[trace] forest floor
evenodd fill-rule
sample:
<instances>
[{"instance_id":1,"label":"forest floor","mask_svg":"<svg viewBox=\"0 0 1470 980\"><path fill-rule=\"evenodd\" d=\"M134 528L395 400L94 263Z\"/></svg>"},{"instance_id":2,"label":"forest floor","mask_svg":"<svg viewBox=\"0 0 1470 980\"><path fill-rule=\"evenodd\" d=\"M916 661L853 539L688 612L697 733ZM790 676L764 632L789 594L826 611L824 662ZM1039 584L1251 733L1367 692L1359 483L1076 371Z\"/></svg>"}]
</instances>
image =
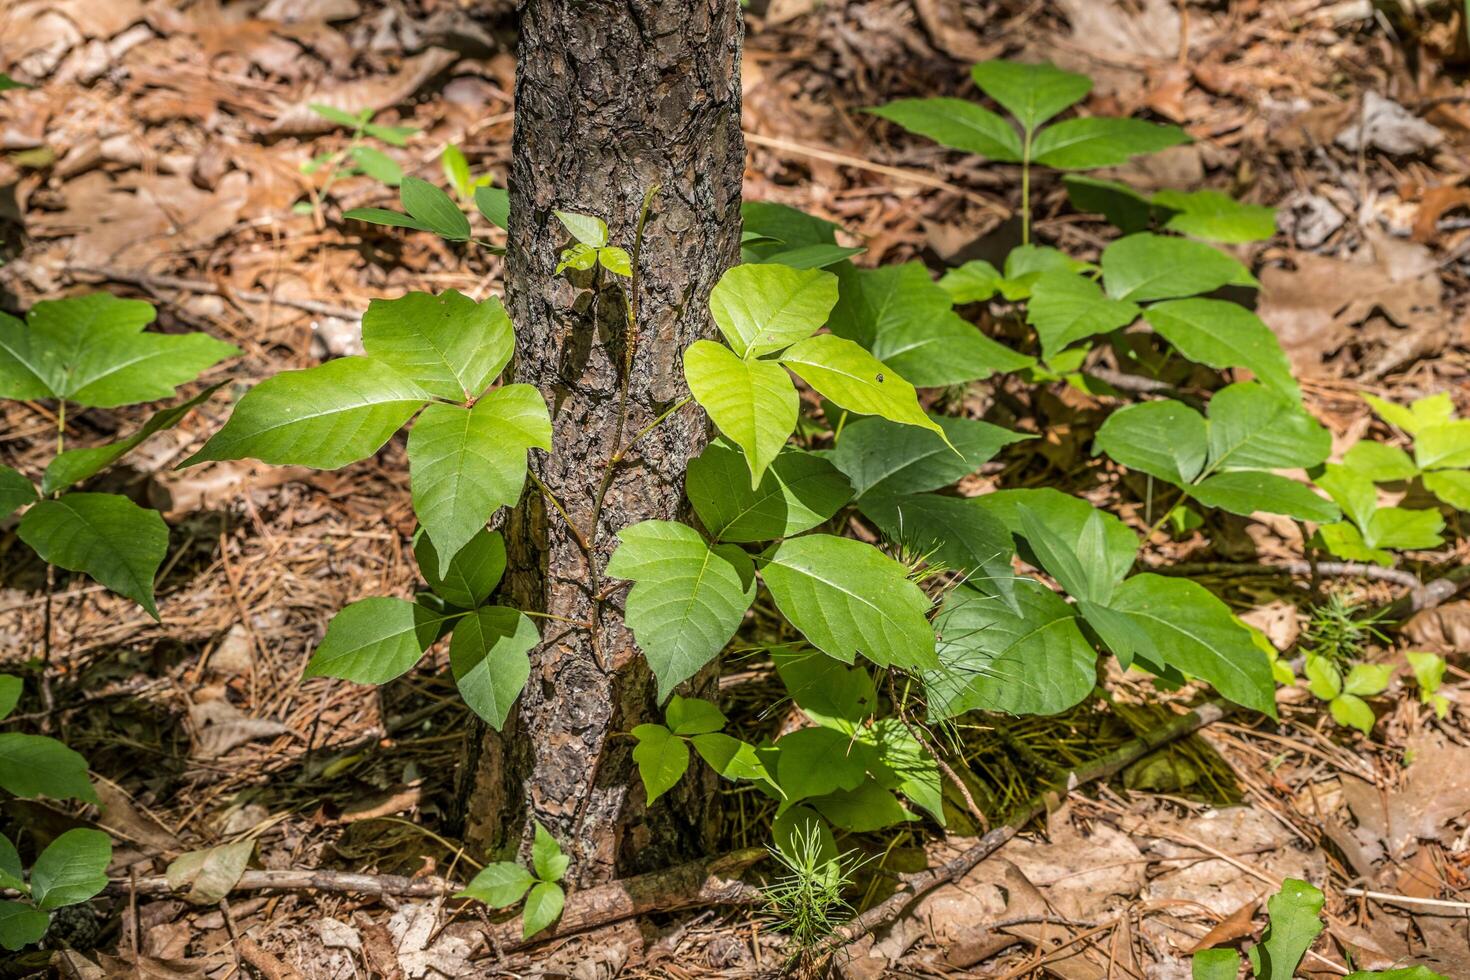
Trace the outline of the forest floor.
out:
<instances>
[{"instance_id":1,"label":"forest floor","mask_svg":"<svg viewBox=\"0 0 1470 980\"><path fill-rule=\"evenodd\" d=\"M1214 187L1279 209L1279 235L1238 251L1263 280L1258 309L1288 350L1312 411L1343 441L1375 426L1361 391L1401 401L1446 390L1470 410L1470 154L1470 61L1459 4L1405 4L1392 18L1365 0L1057 0L772 0L749 11L744 59L747 199L781 201L841 223L874 264L919 257L936 269L975 257L998 261L1017 239L1018 170L954 155L854 110L906 95L974 95L967 66L990 57L1046 58L1097 80L1088 108L1179 123L1196 139L1113 174L1142 189ZM244 351L211 377L239 385L359 349L360 314L371 298L410 289L500 292L497 257L339 219L343 208L393 203L393 192L367 176L337 180L313 214L302 163L346 144L347 134L307 109L312 101L380 110L377 121L417 128L405 149L386 148L405 171L437 180L446 142L502 182L510 153L514 67L512 4L418 0L6 0L0 4L0 69L36 86L0 101L0 304L11 311L66 293L100 288L155 301L163 329L204 329ZM158 587L162 623L96 585L65 585L54 610L56 712L20 722L48 725L89 759L104 806L74 811L12 799L3 816L46 834L95 823L118 842L113 876L147 880L182 852L253 838L260 869L329 869L464 880L469 871L446 826L469 719L438 656L380 690L300 674L329 617L351 599L412 590L412 512L401 440L372 460L333 473L228 462L175 471L227 412L220 399L157 441L114 481L165 511L175 545ZM1329 928L1303 970L1326 977L1414 958L1453 978L1470 978L1470 602L1445 595L1405 620L1398 645L1447 655L1449 716L1437 721L1402 675L1372 704L1379 719L1370 737L1342 727L1301 686L1282 690L1280 723L1235 714L1108 782L1057 797L1049 814L963 878L930 893L895 926L843 950L834 966L845 977L1186 977L1198 941L1260 934L1264 899L1288 876L1325 884ZM120 887L77 927L73 953L15 957L0 978L57 972L73 977L741 977L779 974L791 949L760 908L716 908L646 916L519 951L488 942L485 916L450 900L309 890L239 891L212 905ZM1303 555L1296 524L1229 518L1145 545L1144 564L1189 563L1283 651L1291 651L1324 589L1369 609L1418 595L1398 579L1312 578L1271 569ZM1166 719L1192 692L1160 696L1131 676L1111 677L1112 703L1091 702L1059 718L995 721L962 733L970 781L992 817L1045 783ZM1052 486L1091 497L1144 529L1142 505L1087 460L1101 401L1071 388L1004 383L967 393L969 411L1045 437L1013 447L967 487ZM42 566L20 559L11 525L0 524L0 666L34 658L43 629ZM871 903L905 873L956 852L976 830L959 810L948 840L926 825L870 842L862 898ZM1060 183L1044 175L1036 186L1037 240L1093 256L1114 230L1067 208ZM751 661L721 681L726 709L753 736L778 728L769 669ZM11 401L0 419L0 461L24 469L41 460L54 421ZM103 441L143 419L141 410L92 410L71 422L74 446ZM726 848L762 846L761 812L746 793L729 797ZM1461 544L1414 556L1403 568L1426 583L1470 561Z\"/></svg>"}]
</instances>

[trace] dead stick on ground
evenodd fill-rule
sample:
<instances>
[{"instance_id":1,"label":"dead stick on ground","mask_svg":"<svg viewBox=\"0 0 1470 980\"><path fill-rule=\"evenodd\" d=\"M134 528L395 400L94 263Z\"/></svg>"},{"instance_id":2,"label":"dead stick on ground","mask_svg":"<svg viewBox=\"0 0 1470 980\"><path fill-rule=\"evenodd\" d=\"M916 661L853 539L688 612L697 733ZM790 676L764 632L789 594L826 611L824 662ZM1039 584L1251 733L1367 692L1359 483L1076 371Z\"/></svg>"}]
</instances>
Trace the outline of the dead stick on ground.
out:
<instances>
[{"instance_id":1,"label":"dead stick on ground","mask_svg":"<svg viewBox=\"0 0 1470 980\"><path fill-rule=\"evenodd\" d=\"M154 275L109 268L80 266L69 270L74 273L101 278L108 281L129 284L148 289L168 289L216 296L252 304L272 304L288 306L319 315L349 320L360 318L361 311L309 299L297 299L264 292L226 289L212 282L165 275Z\"/></svg>"},{"instance_id":2,"label":"dead stick on ground","mask_svg":"<svg viewBox=\"0 0 1470 980\"><path fill-rule=\"evenodd\" d=\"M1028 823L1046 810L1047 794L1041 794L1022 805L1009 822L983 835L974 845L941 866L901 877L900 891L837 929L823 945L821 952L829 953L897 920L911 903L935 888L961 877L1015 836ZM1217 702L1208 702L1186 715L1180 716L1153 732L1133 740L1072 773L1066 787L1068 791L1086 783L1108 778L1143 756L1223 718L1230 708Z\"/></svg>"}]
</instances>

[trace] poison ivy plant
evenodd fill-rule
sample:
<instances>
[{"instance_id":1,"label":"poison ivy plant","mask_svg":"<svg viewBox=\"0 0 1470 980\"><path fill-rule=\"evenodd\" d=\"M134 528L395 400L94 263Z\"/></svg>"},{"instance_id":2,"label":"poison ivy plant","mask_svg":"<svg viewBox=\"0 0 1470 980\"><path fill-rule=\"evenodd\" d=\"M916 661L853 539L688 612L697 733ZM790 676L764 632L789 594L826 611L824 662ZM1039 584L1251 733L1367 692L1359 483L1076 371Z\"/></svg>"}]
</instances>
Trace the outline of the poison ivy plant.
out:
<instances>
[{"instance_id":1,"label":"poison ivy plant","mask_svg":"<svg viewBox=\"0 0 1470 980\"><path fill-rule=\"evenodd\" d=\"M1364 396L1381 419L1413 439L1413 456L1400 448L1368 440L1356 442L1344 456L1343 467L1374 483L1420 480L1423 487L1445 504L1458 510L1470 510L1470 419L1457 419L1449 393L1441 393L1419 399L1406 407L1369 395Z\"/></svg>"},{"instance_id":2,"label":"poison ivy plant","mask_svg":"<svg viewBox=\"0 0 1470 980\"><path fill-rule=\"evenodd\" d=\"M1135 156L1147 154L1189 141L1181 129L1127 118L1079 116L1054 123L1050 120L1083 100L1092 89L1091 79L1059 69L1049 63L1027 64L997 60L975 64L971 72L975 85L1008 113L1015 124L969 100L950 98L906 99L866 110L946 146L1000 162L1021 163L1023 241L1029 241L1030 169L1033 163L1061 170L1086 170L1123 164Z\"/></svg>"},{"instance_id":3,"label":"poison ivy plant","mask_svg":"<svg viewBox=\"0 0 1470 980\"><path fill-rule=\"evenodd\" d=\"M494 908L506 908L524 899L522 914L523 936L528 939L548 928L561 916L565 901L565 893L559 882L564 878L570 859L547 830L537 821L532 849L532 863L530 868L511 862L499 862L486 865L456 897L474 899Z\"/></svg>"},{"instance_id":4,"label":"poison ivy plant","mask_svg":"<svg viewBox=\"0 0 1470 980\"><path fill-rule=\"evenodd\" d=\"M1154 229L1173 232L1205 241L1234 244L1267 240L1276 233L1275 209L1240 202L1220 191L1207 189L1188 192L1169 189L1145 195L1122 183L1068 173L1063 179L1070 201L1078 210L1100 213L1125 234Z\"/></svg>"},{"instance_id":5,"label":"poison ivy plant","mask_svg":"<svg viewBox=\"0 0 1470 980\"><path fill-rule=\"evenodd\" d=\"M111 858L110 838L100 831L80 828L63 832L38 854L27 878L18 850L8 838L0 834L0 888L20 893L17 899L0 899L0 947L14 951L40 940L48 929L54 909L87 902L107 885L106 870ZM46 797L58 800L74 799L95 803L99 800L87 776L87 764L81 756L57 740L43 736L6 732L0 734L0 789L23 799ZM24 685L19 677L0 674L0 721L9 716L18 703Z\"/></svg>"},{"instance_id":6,"label":"poison ivy plant","mask_svg":"<svg viewBox=\"0 0 1470 980\"><path fill-rule=\"evenodd\" d=\"M1351 463L1327 464L1315 481L1338 505L1346 519L1325 525L1318 529L1314 540L1333 554L1346 559L1390 565L1395 561L1394 551L1433 548L1442 543L1443 517L1437 510L1412 509L1395 506L1380 506L1374 479L1362 467L1362 453L1358 453Z\"/></svg>"},{"instance_id":7,"label":"poison ivy plant","mask_svg":"<svg viewBox=\"0 0 1470 980\"><path fill-rule=\"evenodd\" d=\"M445 191L420 178L405 176L399 185L401 212L377 207L355 208L344 213L343 217L372 224L434 233L448 241L456 243L474 241L492 253L503 254L503 248L473 237L469 219L456 201ZM508 196L505 189L483 184L474 188L472 197L476 208L486 220L497 227L504 228L508 221Z\"/></svg>"},{"instance_id":8,"label":"poison ivy plant","mask_svg":"<svg viewBox=\"0 0 1470 980\"><path fill-rule=\"evenodd\" d=\"M1405 655L1418 686L1421 703L1430 706L1438 718L1443 719L1448 715L1450 702L1447 697L1439 692L1442 685L1447 666L1444 658L1433 653L1421 652L1407 652Z\"/></svg>"},{"instance_id":9,"label":"poison ivy plant","mask_svg":"<svg viewBox=\"0 0 1470 980\"><path fill-rule=\"evenodd\" d=\"M225 425L185 465L220 459L256 458L266 462L334 469L371 456L415 416L407 443L413 506L422 528L413 550L429 590L412 601L384 596L359 600L336 614L307 666L307 673L379 685L408 672L437 640L450 633L450 667L467 705L498 730L529 675L528 651L540 640L525 612L487 603L506 567L503 540L485 527L499 508L516 504L526 480L528 451L551 449L551 426L544 399L528 384L495 384L514 353L514 331L498 298L477 303L452 289L438 296L414 292L393 300L374 300L363 319L364 355L331 360L312 368L281 373L258 384L241 398Z\"/></svg>"},{"instance_id":10,"label":"poison ivy plant","mask_svg":"<svg viewBox=\"0 0 1470 980\"><path fill-rule=\"evenodd\" d=\"M1377 718L1365 699L1382 693L1388 686L1393 670L1391 664L1355 663L1344 673L1330 658L1308 653L1303 664L1310 692L1320 699L1328 702L1331 715L1339 724L1355 728L1366 735L1370 733Z\"/></svg>"},{"instance_id":11,"label":"poison ivy plant","mask_svg":"<svg viewBox=\"0 0 1470 980\"><path fill-rule=\"evenodd\" d=\"M50 565L89 576L110 589L133 600L157 619L153 582L167 552L168 530L160 515L121 495L80 491L72 488L110 467L156 433L174 427L217 388L212 388L178 405L161 410L128 437L103 446L66 450L67 418L78 409L113 408L174 397L175 389L238 350L201 333L167 334L144 331L156 315L150 303L96 293L34 304L24 322L0 313L0 398L53 402L57 453L46 467L39 490L27 475L0 465L0 518L24 508L17 530L20 539Z\"/></svg>"},{"instance_id":12,"label":"poison ivy plant","mask_svg":"<svg viewBox=\"0 0 1470 980\"><path fill-rule=\"evenodd\" d=\"M322 172L325 176L321 189L313 189L309 200L298 202L292 209L302 214L319 213L322 201L328 199L332 186L341 179L362 174L391 187L399 186L404 176L401 166L384 151L368 143L369 138L394 147L403 147L418 130L412 127L394 126L372 123L375 111L366 109L353 113L325 104L311 104L310 109L324 120L347 130L350 135L347 145L341 149L322 153L302 163L301 172L309 177Z\"/></svg>"}]
</instances>

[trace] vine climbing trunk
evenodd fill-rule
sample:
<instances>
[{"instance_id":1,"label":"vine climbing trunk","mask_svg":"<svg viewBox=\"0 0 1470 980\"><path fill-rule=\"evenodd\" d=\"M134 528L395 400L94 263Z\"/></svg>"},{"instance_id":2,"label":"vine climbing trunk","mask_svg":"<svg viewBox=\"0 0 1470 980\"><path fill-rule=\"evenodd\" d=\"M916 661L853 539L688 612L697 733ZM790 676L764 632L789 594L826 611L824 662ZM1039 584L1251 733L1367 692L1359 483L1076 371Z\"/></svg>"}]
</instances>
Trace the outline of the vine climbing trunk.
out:
<instances>
[{"instance_id":1,"label":"vine climbing trunk","mask_svg":"<svg viewBox=\"0 0 1470 980\"><path fill-rule=\"evenodd\" d=\"M519 337L514 380L538 386L552 409L555 451L531 462L542 489L533 484L505 526L510 570L506 583L519 607L546 613L529 683L504 733L484 732L471 753L465 829L467 840L488 854L503 854L525 844L529 814L557 836L573 858L569 875L581 885L664 865L707 845L714 819L710 775L688 777L679 794L646 811L631 757L631 728L656 716L652 678L620 616L626 591L602 574L620 530L639 521L683 516L683 470L708 438L703 416L690 407L656 420L686 395L680 354L692 341L715 334L706 306L710 290L726 268L738 260L744 147L740 126L740 0L522 0L506 277L508 307ZM561 250L570 241L553 210L589 213L608 221L611 244L633 251L646 196L655 187L631 281L603 270L573 279L555 272Z\"/></svg>"}]
</instances>

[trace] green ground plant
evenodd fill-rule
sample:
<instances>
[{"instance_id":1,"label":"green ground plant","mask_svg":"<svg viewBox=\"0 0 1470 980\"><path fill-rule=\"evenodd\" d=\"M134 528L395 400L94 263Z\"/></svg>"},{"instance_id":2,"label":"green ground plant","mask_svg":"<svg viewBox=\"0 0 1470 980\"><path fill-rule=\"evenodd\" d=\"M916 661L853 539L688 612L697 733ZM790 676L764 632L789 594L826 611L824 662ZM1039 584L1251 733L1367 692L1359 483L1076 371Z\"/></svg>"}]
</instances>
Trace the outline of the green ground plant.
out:
<instances>
[{"instance_id":1,"label":"green ground plant","mask_svg":"<svg viewBox=\"0 0 1470 980\"><path fill-rule=\"evenodd\" d=\"M525 900L522 916L523 936L528 939L552 925L560 917L565 901L565 893L560 883L569 865L569 858L563 853L559 844L546 829L537 822L532 850L532 864L530 869L514 862L496 862L484 867L456 897L473 898L492 908L506 908Z\"/></svg>"},{"instance_id":2,"label":"green ground plant","mask_svg":"<svg viewBox=\"0 0 1470 980\"><path fill-rule=\"evenodd\" d=\"M348 131L350 135L347 145L341 149L322 153L302 163L301 172L306 176L325 175L321 189L311 189L309 199L293 205L293 212L300 214L320 214L323 201L330 200L330 192L337 181L352 176L365 175L389 186L399 186L404 176L402 168L392 157L367 141L375 140L392 147L404 147L417 130L413 127L393 126L373 123L374 111L368 108L354 113L323 104L311 104L309 109L321 118Z\"/></svg>"}]
</instances>

